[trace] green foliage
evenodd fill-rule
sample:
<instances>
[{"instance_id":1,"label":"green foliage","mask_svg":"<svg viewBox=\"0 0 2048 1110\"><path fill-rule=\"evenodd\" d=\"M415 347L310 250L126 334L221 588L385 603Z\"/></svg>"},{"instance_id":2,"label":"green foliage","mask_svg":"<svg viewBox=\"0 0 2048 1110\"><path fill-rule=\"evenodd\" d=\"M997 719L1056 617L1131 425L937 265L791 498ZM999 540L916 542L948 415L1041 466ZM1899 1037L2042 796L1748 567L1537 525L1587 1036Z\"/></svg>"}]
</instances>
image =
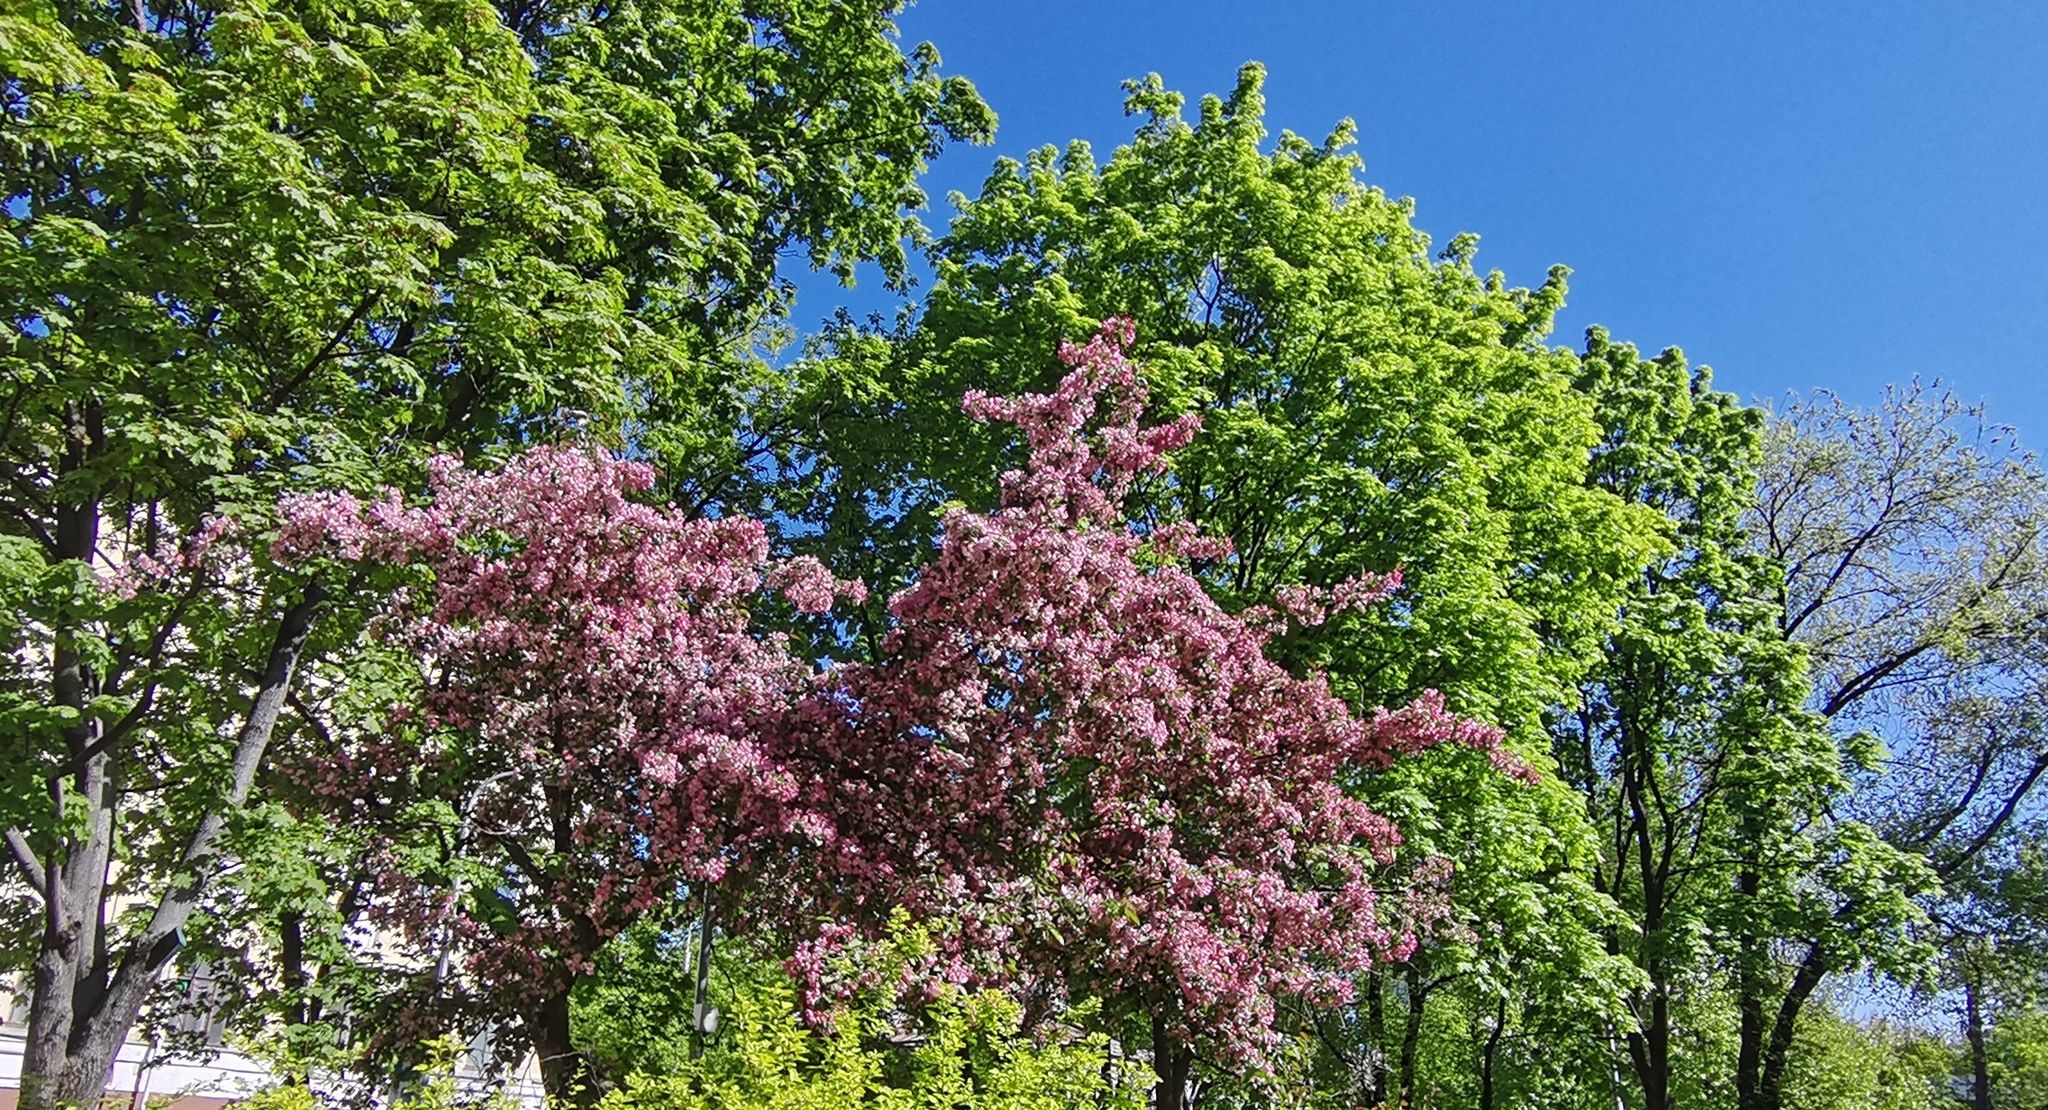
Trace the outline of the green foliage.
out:
<instances>
[{"instance_id":1,"label":"green foliage","mask_svg":"<svg viewBox=\"0 0 2048 1110\"><path fill-rule=\"evenodd\" d=\"M1894 1028L1880 1021L1865 1025L1853 1022L1824 1007L1813 1007L1802 1015L1787 1077L1784 1106L1789 1110L1942 1110L1953 1105L1949 1082L1957 1062L1954 1051L1924 1033Z\"/></svg>"},{"instance_id":2,"label":"green foliage","mask_svg":"<svg viewBox=\"0 0 2048 1110\"><path fill-rule=\"evenodd\" d=\"M451 1038L439 1038L420 1045L422 1066L418 1073L419 1081L402 1085L388 1104L391 1110L514 1110L518 1102L500 1089L478 1097L457 1081L455 1065L463 1050L463 1044ZM320 1091L302 1080L315 1061L273 1040L245 1046L255 1057L268 1063L275 1074L300 1078L269 1086L233 1103L240 1110L338 1110L353 1105L348 1099Z\"/></svg>"},{"instance_id":3,"label":"green foliage","mask_svg":"<svg viewBox=\"0 0 2048 1110\"><path fill-rule=\"evenodd\" d=\"M2001 1016L1988 1037L1989 1072L1993 1104L1999 1110L2033 1110L2048 1103L2048 1014L2037 1009L2018 1011Z\"/></svg>"},{"instance_id":4,"label":"green foliage","mask_svg":"<svg viewBox=\"0 0 2048 1110\"><path fill-rule=\"evenodd\" d=\"M692 966L695 940L694 929L653 914L615 939L600 952L595 968L579 984L572 999L571 1024L577 1049L585 1054L593 1071L604 1081L616 1083L631 1075L676 1075L687 1066L696 981ZM728 1007L734 994L748 995L759 983L779 978L779 970L758 960L734 959L721 953L713 983L718 1005Z\"/></svg>"},{"instance_id":5,"label":"green foliage","mask_svg":"<svg viewBox=\"0 0 2048 1110\"><path fill-rule=\"evenodd\" d=\"M1454 983L1479 1006L1505 999L1516 1012L1530 1006L1554 1013L1571 1013L1592 1024L1626 1020L1620 992L1637 981L1633 966L1607 951L1604 936L1627 925L1615 906L1592 885L1600 849L1595 833L1583 823L1583 799L1555 774L1531 785L1509 780L1466 752L1442 750L1396 764L1371 784L1373 801L1402 830L1404 850L1419 858L1440 857L1458 861L1442 891L1453 917L1429 942L1422 957L1432 978Z\"/></svg>"},{"instance_id":6,"label":"green foliage","mask_svg":"<svg viewBox=\"0 0 2048 1110\"><path fill-rule=\"evenodd\" d=\"M1220 596L1242 605L1287 582L1331 583L1363 569L1408 573L1398 612L1291 645L1294 661L1328 667L1363 703L1397 702L1428 686L1446 690L1457 708L1514 727L1530 727L1596 650L1614 590L1653 548L1647 519L1582 481L1584 456L1599 434L1585 399L1572 391L1573 360L1538 343L1563 296L1563 271L1533 293L1472 270L1470 236L1432 262L1427 238L1411 226L1412 207L1362 183L1347 121L1320 145L1284 132L1266 153L1260 67L1247 66L1229 98L1206 97L1192 123L1156 78L1128 84L1127 109L1145 122L1102 166L1083 143L1001 163L931 252L937 275L912 331L892 336L842 329L812 366L801 422L820 431L798 451L789 472L809 478L787 511L824 529L813 545L878 585L902 580L948 499L988 506L1009 443L962 418L957 403L968 386L999 392L1047 388L1058 376L1057 345L1116 315L1136 320L1139 358L1162 416L1197 410L1205 429L1151 500L1150 514L1195 519L1232 538L1238 553L1210 575Z\"/></svg>"},{"instance_id":7,"label":"green foliage","mask_svg":"<svg viewBox=\"0 0 2048 1110\"><path fill-rule=\"evenodd\" d=\"M416 487L426 456L582 436L662 456L681 496L700 503L744 497L753 479L742 408L774 383L754 351L787 314L786 251L843 275L863 259L900 278L907 243L922 241L916 177L945 141L989 136L994 119L967 81L939 75L936 52L896 41L893 0L495 4L487 0L32 0L0 12L0 299L0 449L14 469L0 496L0 633L8 647L0 680L0 821L12 839L0 968L47 957L40 997L78 999L84 1010L43 1007L35 1042L109 1053L177 935L229 977L224 989L308 1023L354 973L337 933L368 861L349 852L350 837L304 821L264 761L273 726L251 710L250 681L264 675L286 744L355 725L354 709L393 704L381 661L355 653L361 593L391 588L388 576L283 575L262 558L276 496L289 490ZM61 871L63 913L46 929L15 927L46 865ZM280 667L327 654L332 664L307 683Z\"/></svg>"},{"instance_id":8,"label":"green foliage","mask_svg":"<svg viewBox=\"0 0 2048 1110\"><path fill-rule=\"evenodd\" d=\"M893 989L869 990L836 1011L826 1029L809 1029L800 1021L791 980L760 960L735 967L730 959L720 967L721 1030L699 1061L687 1058L676 1025L647 1026L648 1002L599 989L583 1002L592 1008L622 1001L632 1015L582 1023L597 1050L612 1047L611 1060L626 1061L617 1050L628 1030L667 1041L629 1058L637 1070L598 1104L606 1110L834 1110L862 1106L893 1110L1140 1110L1152 1083L1150 1068L1127 1058L1112 1058L1106 1033L1080 1034L1069 1027L1024 1029L1022 1006L1003 994L936 984L912 1005L899 1002ZM930 945L929 936L901 919L873 969L879 982L894 986ZM643 937L631 939L621 962L642 966L672 964L672 958Z\"/></svg>"},{"instance_id":9,"label":"green foliage","mask_svg":"<svg viewBox=\"0 0 2048 1110\"><path fill-rule=\"evenodd\" d=\"M990 1110L1062 1110L1101 1106L1130 1110L1143 1106L1151 1077L1125 1062L1114 1086L1105 1084L1106 1038L1101 1034L1065 1043L1055 1040L1040 1047L1021 1031L1019 1005L1001 995L948 990L926 1006L916 1043L897 1047L903 1030L890 1016L868 1010L841 1013L832 1032L820 1034L800 1027L787 984L750 993L737 1000L723 1041L700 1062L670 1076L634 1078L599 1104L612 1110L681 1110L759 1107L768 1110L835 1110L856 1105L908 1110L971 1108Z\"/></svg>"}]
</instances>

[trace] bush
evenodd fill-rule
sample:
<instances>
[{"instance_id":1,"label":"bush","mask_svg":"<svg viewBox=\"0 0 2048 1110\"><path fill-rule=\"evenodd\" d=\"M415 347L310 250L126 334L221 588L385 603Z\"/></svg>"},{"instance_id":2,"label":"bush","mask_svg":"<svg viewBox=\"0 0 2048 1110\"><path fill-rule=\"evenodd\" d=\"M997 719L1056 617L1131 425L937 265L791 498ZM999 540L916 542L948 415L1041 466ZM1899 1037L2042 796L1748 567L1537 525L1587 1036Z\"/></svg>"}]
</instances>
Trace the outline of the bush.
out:
<instances>
[{"instance_id":1,"label":"bush","mask_svg":"<svg viewBox=\"0 0 2048 1110\"><path fill-rule=\"evenodd\" d=\"M841 1012L830 1031L813 1031L800 1024L792 985L771 980L734 998L718 1041L702 1058L669 1075L637 1076L603 1098L599 1110L849 1110L854 1107L917 1110L1142 1110L1153 1079L1149 1067L1127 1058L1113 1058L1106 1034L1032 1037L1023 1033L1021 1007L1005 995L946 987L915 1016L869 1001Z\"/></svg>"}]
</instances>

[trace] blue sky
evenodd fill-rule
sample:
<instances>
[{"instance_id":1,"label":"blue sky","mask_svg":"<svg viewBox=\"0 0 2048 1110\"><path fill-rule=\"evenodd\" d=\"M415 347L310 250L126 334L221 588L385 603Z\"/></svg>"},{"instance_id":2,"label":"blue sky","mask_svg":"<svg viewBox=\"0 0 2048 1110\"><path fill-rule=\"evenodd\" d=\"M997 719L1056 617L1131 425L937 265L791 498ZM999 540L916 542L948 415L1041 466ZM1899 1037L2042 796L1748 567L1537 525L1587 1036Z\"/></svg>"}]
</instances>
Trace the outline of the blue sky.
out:
<instances>
[{"instance_id":1,"label":"blue sky","mask_svg":"<svg viewBox=\"0 0 2048 1110\"><path fill-rule=\"evenodd\" d=\"M900 19L906 42L934 41L950 71L973 78L1002 119L995 148L949 148L931 174L932 225L944 226L946 190L975 191L994 156L1084 137L1105 154L1130 134L1117 83L1154 70L1189 97L1227 91L1244 60L1268 65L1268 126L1321 137L1339 117L1355 118L1370 182L1418 201L1418 223L1440 243L1464 229L1481 235L1480 265L1532 285L1554 261L1573 267L1572 296L1555 341L1571 343L1594 321L1650 350L1676 344L1746 398L1826 386L1865 404L1889 381L1939 376L2039 448L2048 434L2048 1L1940 3L1401 3L1009 0L924 0ZM814 321L837 292L808 281L799 317Z\"/></svg>"}]
</instances>

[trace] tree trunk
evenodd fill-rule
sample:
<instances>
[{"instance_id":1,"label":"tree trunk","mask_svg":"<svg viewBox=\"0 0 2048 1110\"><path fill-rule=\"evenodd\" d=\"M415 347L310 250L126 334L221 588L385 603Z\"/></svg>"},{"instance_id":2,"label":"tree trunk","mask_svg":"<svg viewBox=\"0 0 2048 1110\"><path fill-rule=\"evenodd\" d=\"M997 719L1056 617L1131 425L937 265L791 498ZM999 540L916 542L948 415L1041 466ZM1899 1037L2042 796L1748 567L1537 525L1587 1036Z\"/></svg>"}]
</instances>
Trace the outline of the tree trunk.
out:
<instances>
[{"instance_id":1,"label":"tree trunk","mask_svg":"<svg viewBox=\"0 0 2048 1110\"><path fill-rule=\"evenodd\" d=\"M108 949L102 920L109 895L109 867L119 803L120 747L99 718L88 713L67 734L76 793L68 798L60 778L51 785L53 814L78 829L47 862L22 861L24 873L40 871L31 884L43 900L45 929L33 966L33 995L23 1054L18 1110L59 1110L96 1105L105 1091L117 1052L182 939L182 931L221 865L215 849L230 812L245 805L311 628L327 597L317 584L282 619L262 680L237 738L230 765L231 781L220 806L201 815L187 841L179 865L142 930L117 956ZM83 707L99 694L99 679L60 638L53 660L53 690L57 704ZM80 528L87 553L96 545L96 528ZM66 810L71 803L85 807L75 819Z\"/></svg>"},{"instance_id":2,"label":"tree trunk","mask_svg":"<svg viewBox=\"0 0 2048 1110\"><path fill-rule=\"evenodd\" d=\"M1495 1110L1495 1073L1499 1043L1504 1032L1508 1001L1504 994L1499 1000L1494 1024L1484 1042L1481 1061L1481 1082L1479 1110Z\"/></svg>"},{"instance_id":3,"label":"tree trunk","mask_svg":"<svg viewBox=\"0 0 2048 1110\"><path fill-rule=\"evenodd\" d=\"M1736 980L1739 1021L1737 1074L1736 1078L1738 1110L1758 1110L1761 1093L1760 1084L1763 1049L1767 1032L1765 1020L1765 993L1768 981L1763 968L1768 958L1764 940L1752 928L1741 937ZM1753 906L1761 886L1760 873L1747 860L1738 877L1738 890L1746 904ZM1756 843L1753 832L1748 844Z\"/></svg>"},{"instance_id":4,"label":"tree trunk","mask_svg":"<svg viewBox=\"0 0 2048 1110\"><path fill-rule=\"evenodd\" d=\"M1192 1074L1193 1053L1191 1049L1171 1032L1163 1019L1155 1014L1152 1021L1153 1043L1153 1063L1157 1079L1154 1091L1152 1110L1195 1110L1189 1082Z\"/></svg>"},{"instance_id":5,"label":"tree trunk","mask_svg":"<svg viewBox=\"0 0 2048 1110\"><path fill-rule=\"evenodd\" d=\"M1988 1053L1981 1001L1981 987L1975 972L1966 974L1964 985L1966 1028L1972 1067L1971 1110L1992 1110L1991 1088L1988 1073Z\"/></svg>"},{"instance_id":6,"label":"tree trunk","mask_svg":"<svg viewBox=\"0 0 2048 1110\"><path fill-rule=\"evenodd\" d=\"M139 1012L141 998L117 974L111 983L103 922L118 792L109 755L103 750L83 758L74 775L83 812L83 835L44 866L44 931L32 968L33 993L23 1053L19 1103L22 1110L43 1110L96 1103L102 1093L120 1045ZM84 736L71 742L75 751L90 752L99 746L103 722L92 720L79 727ZM56 812L64 816L68 801L53 789Z\"/></svg>"},{"instance_id":7,"label":"tree trunk","mask_svg":"<svg viewBox=\"0 0 2048 1110\"><path fill-rule=\"evenodd\" d=\"M1761 1110L1760 1068L1765 1030L1763 1001L1751 986L1738 986L1738 1004L1739 1022L1736 1085L1738 1110Z\"/></svg>"},{"instance_id":8,"label":"tree trunk","mask_svg":"<svg viewBox=\"0 0 2048 1110\"><path fill-rule=\"evenodd\" d=\"M585 1107L595 1105L600 1094L586 1058L575 1048L571 1034L569 990L565 989L546 997L526 1023L540 1066L542 1082L551 1105Z\"/></svg>"},{"instance_id":9,"label":"tree trunk","mask_svg":"<svg viewBox=\"0 0 2048 1110\"><path fill-rule=\"evenodd\" d=\"M1399 1086L1400 1104L1404 1106L1413 1105L1415 1094L1414 1088L1420 1030L1422 1025L1428 990L1421 984L1420 974L1412 962L1405 969L1406 999L1406 1011L1400 1058Z\"/></svg>"},{"instance_id":10,"label":"tree trunk","mask_svg":"<svg viewBox=\"0 0 2048 1110\"><path fill-rule=\"evenodd\" d=\"M1624 800L1627 807L1626 843L1633 845L1641 886L1643 912L1638 963L1647 978L1646 997L1635 1008L1639 1028L1627 1034L1628 1054L1644 1097L1644 1110L1670 1110L1670 1058L1669 971L1666 961L1665 911L1669 894L1667 883L1670 852L1668 841L1661 841L1651 815L1654 808L1651 758L1641 744L1625 748L1621 773ZM1633 737L1637 730L1631 727L1628 734Z\"/></svg>"},{"instance_id":11,"label":"tree trunk","mask_svg":"<svg viewBox=\"0 0 2048 1110\"><path fill-rule=\"evenodd\" d=\"M707 882L701 896L701 907L695 971L694 1000L691 1024L690 1058L695 1061L702 1058L706 1045L705 1019L709 1003L709 990L712 950L712 907L710 886Z\"/></svg>"},{"instance_id":12,"label":"tree trunk","mask_svg":"<svg viewBox=\"0 0 2048 1110\"><path fill-rule=\"evenodd\" d=\"M108 993L103 914L119 790L103 720L90 706L104 692L100 673L77 647L88 631L59 623L52 638L51 704L72 711L74 722L62 731L69 768L49 782L52 826L65 832L46 860L36 860L27 835L10 829L18 865L43 902L43 934L32 966L30 1019L23 1051L19 1104L22 1110L45 1110L99 1100L126 1024L110 1038L92 1024ZM98 554L101 503L96 493L58 507L52 539L56 558L90 565ZM102 411L96 402L66 405L67 441L59 470L66 477L78 475L100 456L106 442Z\"/></svg>"},{"instance_id":13,"label":"tree trunk","mask_svg":"<svg viewBox=\"0 0 2048 1110\"><path fill-rule=\"evenodd\" d=\"M1668 1000L1659 983L1654 980L1648 989L1647 1013L1642 1012L1645 1007L1638 1006L1639 1028L1628 1032L1626 1039L1630 1061L1643 1094L1645 1110L1671 1110L1669 1048L1670 1025Z\"/></svg>"},{"instance_id":14,"label":"tree trunk","mask_svg":"<svg viewBox=\"0 0 2048 1110\"><path fill-rule=\"evenodd\" d=\"M23 1108L72 1108L96 1106L104 1093L120 1041L95 1040L67 1052L68 1046L59 1044L53 1054L48 1044L32 1041L25 1046L24 1067L18 1105ZM32 1064L30 1057L31 1050L36 1054Z\"/></svg>"},{"instance_id":15,"label":"tree trunk","mask_svg":"<svg viewBox=\"0 0 2048 1110\"><path fill-rule=\"evenodd\" d=\"M1829 957L1825 948L1817 943L1807 953L1780 1003L1764 1051L1755 1106L1756 1110L1780 1110L1783 1102L1782 1079L1787 1066L1798 1018L1805 1004L1829 970Z\"/></svg>"},{"instance_id":16,"label":"tree trunk","mask_svg":"<svg viewBox=\"0 0 2048 1110\"><path fill-rule=\"evenodd\" d=\"M281 985L285 998L285 1019L288 1025L305 1025L307 1016L306 1001L307 976L304 965L304 933L303 914L297 911L288 911L280 915L279 921L281 976Z\"/></svg>"},{"instance_id":17,"label":"tree trunk","mask_svg":"<svg viewBox=\"0 0 2048 1110\"><path fill-rule=\"evenodd\" d=\"M1384 976L1376 964L1368 973L1366 982L1367 1008L1366 1035L1371 1055L1368 1062L1365 1106L1378 1107L1386 1104L1388 1075L1385 1030L1384 1001Z\"/></svg>"}]
</instances>

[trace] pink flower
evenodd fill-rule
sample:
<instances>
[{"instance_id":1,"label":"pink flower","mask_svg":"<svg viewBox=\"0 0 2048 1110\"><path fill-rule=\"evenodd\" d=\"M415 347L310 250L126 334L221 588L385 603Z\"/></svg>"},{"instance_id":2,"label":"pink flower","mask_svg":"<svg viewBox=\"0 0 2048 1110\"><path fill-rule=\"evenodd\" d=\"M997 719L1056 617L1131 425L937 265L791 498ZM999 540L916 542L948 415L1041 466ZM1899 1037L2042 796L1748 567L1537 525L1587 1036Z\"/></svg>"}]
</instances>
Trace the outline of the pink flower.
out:
<instances>
[{"instance_id":1,"label":"pink flower","mask_svg":"<svg viewBox=\"0 0 2048 1110\"><path fill-rule=\"evenodd\" d=\"M600 946L681 886L755 875L754 856L781 861L789 844L831 843L836 829L826 815L792 804L799 790L781 749L782 719L819 677L782 639L755 629L750 612L772 580L807 612L823 612L837 596L858 596L859 584L837 581L814 559L781 564L769 557L764 527L743 517L709 520L638 500L655 483L651 467L576 448L540 447L487 471L444 456L429 463L428 498L411 506L390 489L367 501L341 491L284 498L273 555L287 564L316 558L411 565L419 583L390 595L370 626L386 646L408 652L419 665L417 704L394 706L383 731L347 737L304 768L314 792L353 813L389 813L394 796L435 795L473 828L492 830L470 850L520 845L487 861L514 897L500 906L510 920L473 921L438 869L403 866L419 849L411 825L372 825L372 853L392 864L378 869L373 914L428 952L438 953L453 926L469 977L509 1017L585 973Z\"/></svg>"}]
</instances>

